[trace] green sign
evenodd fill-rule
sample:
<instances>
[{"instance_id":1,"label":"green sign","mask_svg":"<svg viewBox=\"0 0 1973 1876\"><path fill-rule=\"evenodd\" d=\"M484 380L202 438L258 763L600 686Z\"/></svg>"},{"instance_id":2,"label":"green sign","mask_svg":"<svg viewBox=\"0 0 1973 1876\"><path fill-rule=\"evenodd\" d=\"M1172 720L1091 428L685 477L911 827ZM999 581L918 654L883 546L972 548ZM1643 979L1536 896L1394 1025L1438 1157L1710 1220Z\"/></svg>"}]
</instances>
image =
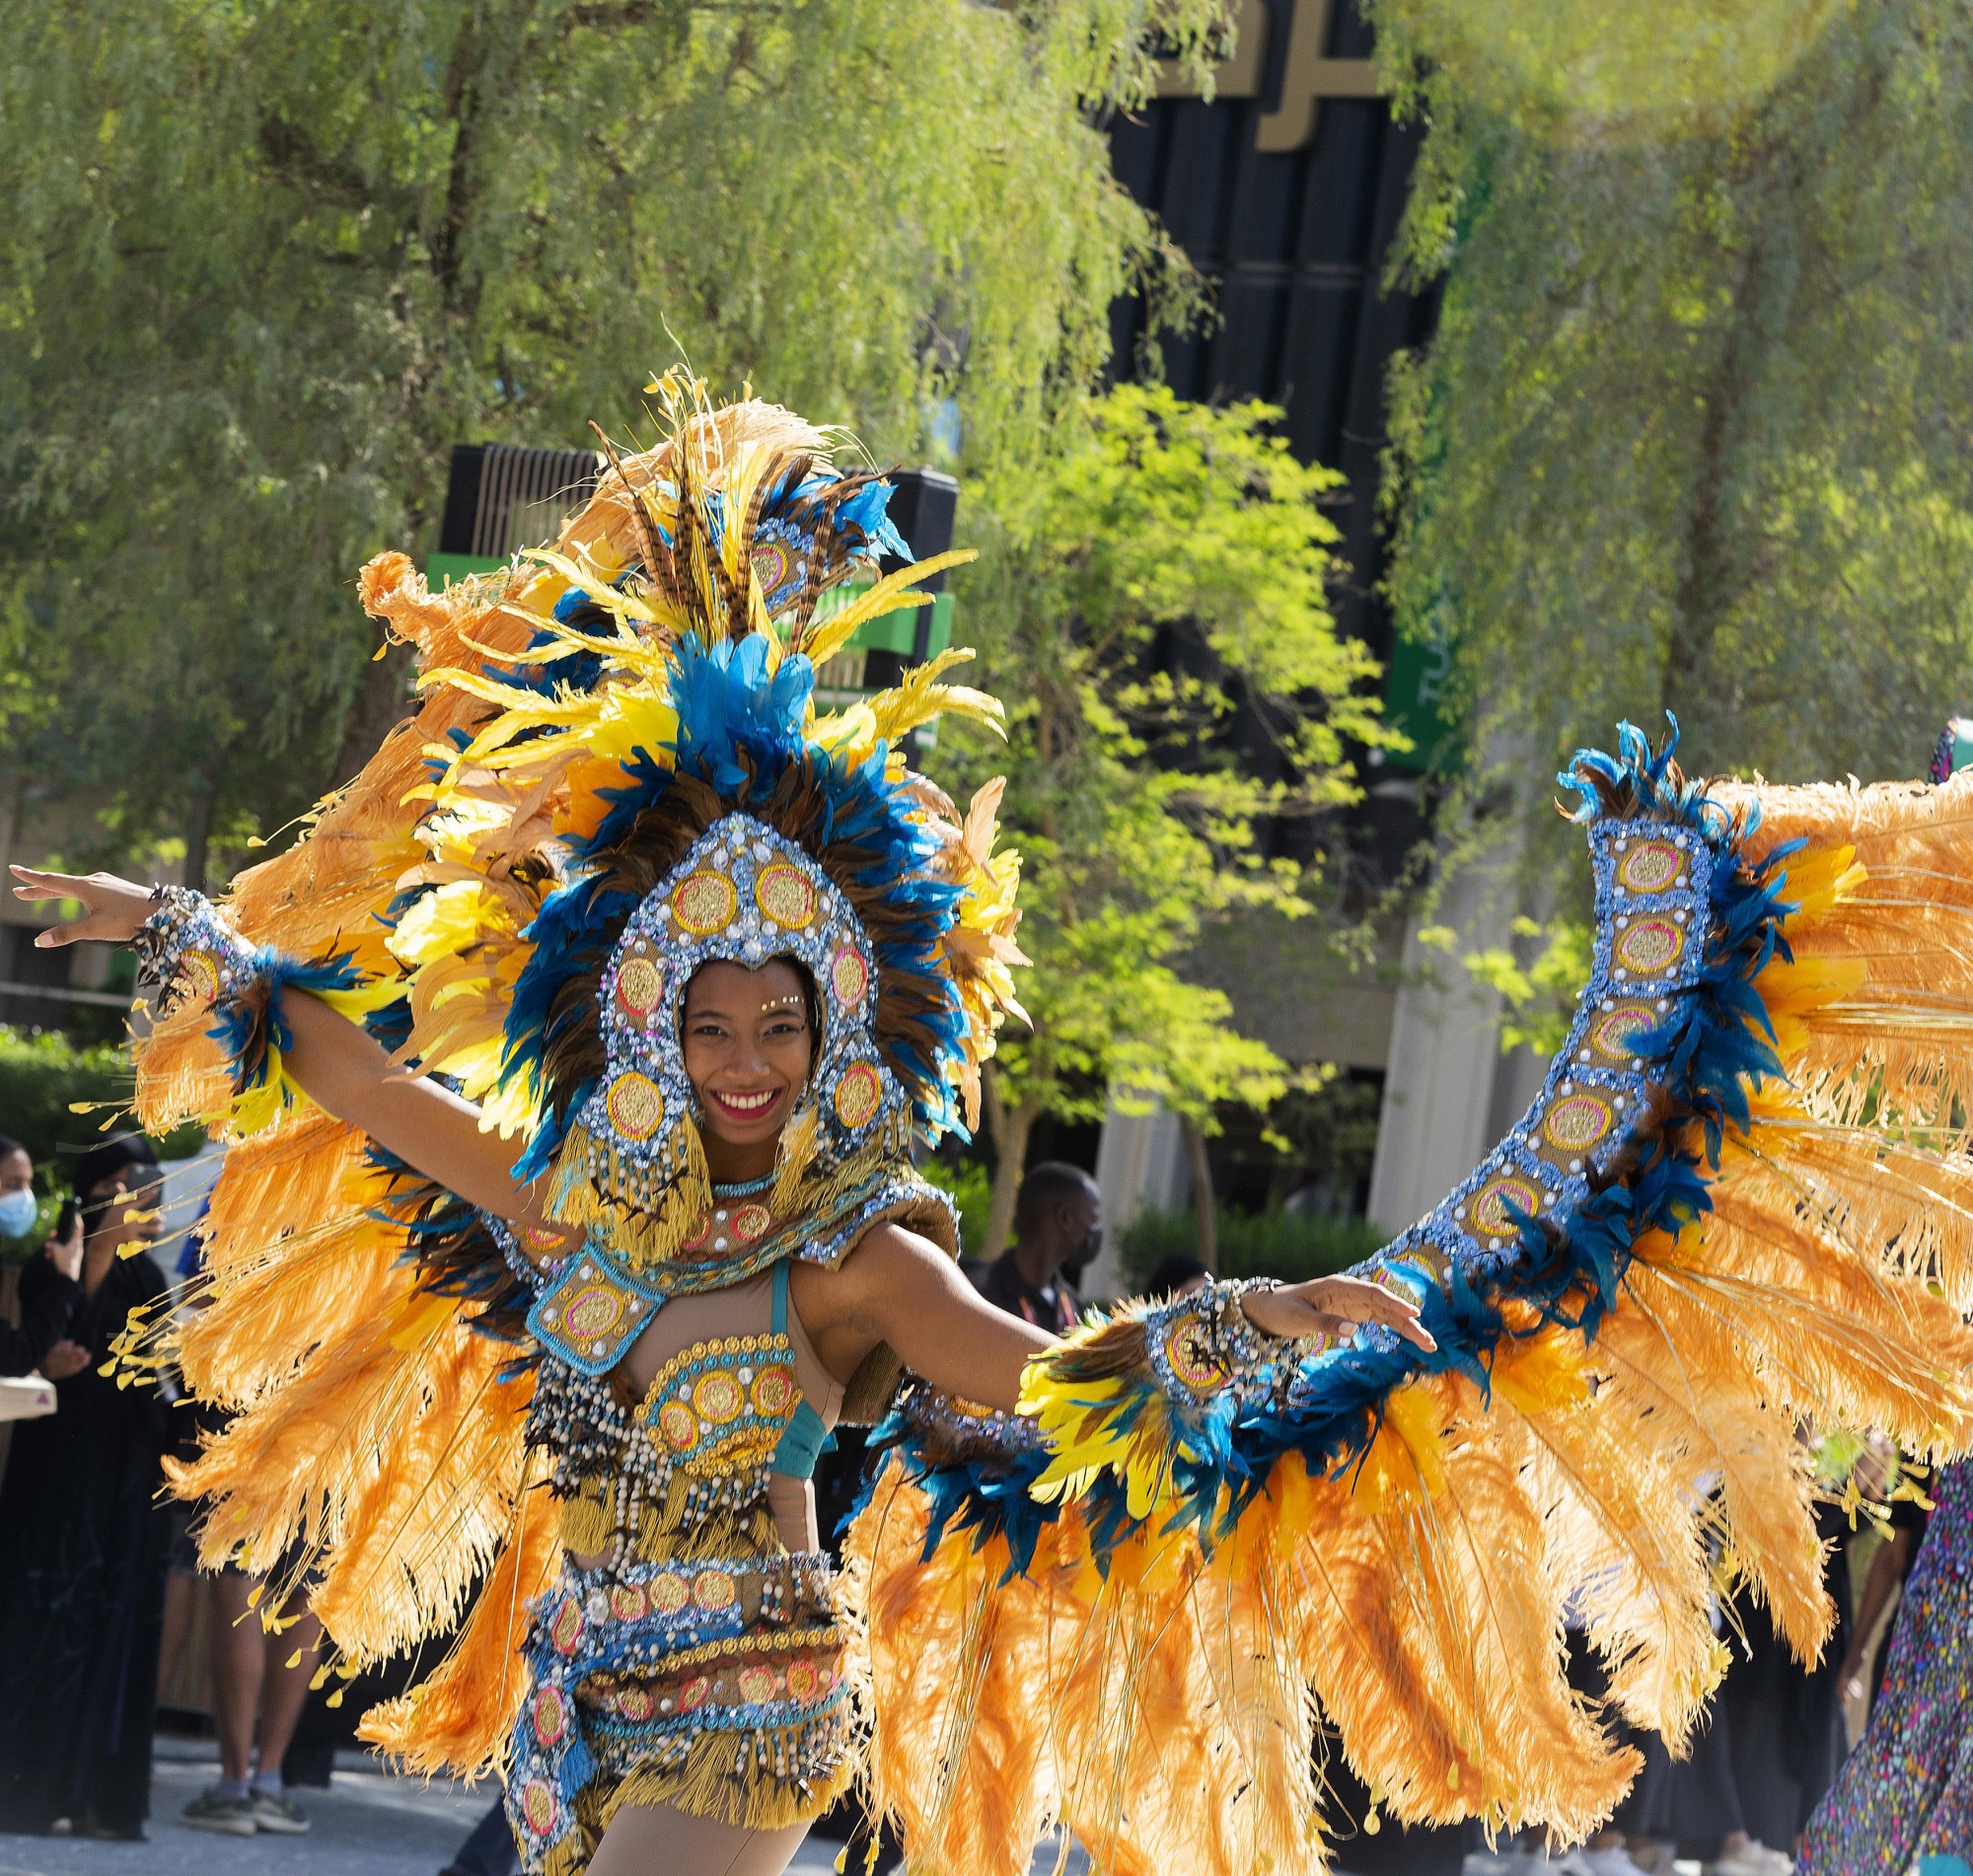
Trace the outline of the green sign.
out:
<instances>
[{"instance_id":1,"label":"green sign","mask_svg":"<svg viewBox=\"0 0 1973 1876\"><path fill-rule=\"evenodd\" d=\"M1401 636L1394 643L1388 668L1385 703L1386 721L1409 737L1414 747L1407 751L1386 753L1386 765L1416 772L1450 773L1464 757L1459 727L1448 714L1447 688L1452 675L1452 650L1449 640L1426 641Z\"/></svg>"}]
</instances>

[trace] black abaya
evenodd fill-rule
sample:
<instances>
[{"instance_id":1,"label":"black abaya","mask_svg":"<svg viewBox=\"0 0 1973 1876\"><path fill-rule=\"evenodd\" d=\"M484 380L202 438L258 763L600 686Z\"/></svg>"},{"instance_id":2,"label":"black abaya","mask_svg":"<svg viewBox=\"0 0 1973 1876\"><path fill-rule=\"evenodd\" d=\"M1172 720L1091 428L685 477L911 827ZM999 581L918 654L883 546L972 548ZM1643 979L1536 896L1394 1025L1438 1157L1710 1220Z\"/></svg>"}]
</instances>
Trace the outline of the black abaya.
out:
<instances>
[{"instance_id":1,"label":"black abaya","mask_svg":"<svg viewBox=\"0 0 1973 1876\"><path fill-rule=\"evenodd\" d=\"M153 1302L168 1289L165 1275L148 1254L113 1262L95 1295L78 1303L67 1333L92 1350L92 1365L57 1385L57 1412L17 1426L0 1502L0 1831L42 1832L64 1817L79 1831L136 1837L147 1814L168 1525L157 1499L166 1432L166 1408L156 1388L118 1385L96 1372L132 1307ZM24 1270L24 1291L37 1279L44 1261Z\"/></svg>"}]
</instances>

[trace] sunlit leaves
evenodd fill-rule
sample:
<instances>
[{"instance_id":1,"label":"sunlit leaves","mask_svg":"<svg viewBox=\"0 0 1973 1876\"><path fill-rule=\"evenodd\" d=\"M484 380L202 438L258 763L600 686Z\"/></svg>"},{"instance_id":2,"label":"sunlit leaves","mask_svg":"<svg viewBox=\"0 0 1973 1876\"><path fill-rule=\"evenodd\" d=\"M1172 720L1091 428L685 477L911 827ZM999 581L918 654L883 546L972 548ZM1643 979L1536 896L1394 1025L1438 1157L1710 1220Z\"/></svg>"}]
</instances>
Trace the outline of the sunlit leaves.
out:
<instances>
[{"instance_id":1,"label":"sunlit leaves","mask_svg":"<svg viewBox=\"0 0 1973 1876\"><path fill-rule=\"evenodd\" d=\"M1112 300L1170 269L1170 253L1111 175L1100 111L1140 85L1153 38L1196 44L1219 19L1219 0L1073 0L995 9L956 0L808 0L737 5L682 0L18 0L0 72L0 584L34 627L16 658L61 718L61 733L9 751L54 787L91 790L122 837L284 819L364 751L339 747L377 638L352 600L353 569L379 547L431 548L451 445L464 441L576 444L594 416L621 435L642 428L640 386L683 347L717 388L754 387L821 421L852 424L880 459L936 457L957 432L969 466L1033 456L1107 361Z\"/></svg>"},{"instance_id":2,"label":"sunlit leaves","mask_svg":"<svg viewBox=\"0 0 1973 1876\"><path fill-rule=\"evenodd\" d=\"M1453 639L1471 749L1546 827L1547 772L1579 742L1606 742L1618 717L1653 724L1676 710L1695 767L1759 769L1775 779L1918 773L1943 717L1973 693L1973 26L1959 9L1921 0L1861 7L1736 7L1719 86L1679 79L1656 111L1592 110L1560 80L1594 42L1602 71L1643 70L1669 45L1701 43L1715 15L1697 4L1637 11L1517 5L1520 38L1483 45L1492 5L1443 9L1432 0L1377 0L1386 43L1416 53L1429 128L1407 234L1409 266L1445 275L1444 315L1434 344L1393 378L1390 590L1404 629ZM1508 95L1501 59L1546 36L1547 75Z\"/></svg>"},{"instance_id":3,"label":"sunlit leaves","mask_svg":"<svg viewBox=\"0 0 1973 1876\"><path fill-rule=\"evenodd\" d=\"M998 522L960 587L966 635L982 647L982 683L1009 703L1009 743L987 748L954 736L970 760L1010 769L1004 813L1024 855L1022 944L1036 963L1021 991L1036 1020L1033 1037L1006 1036L998 1068L1010 1099L1061 1116L1093 1118L1110 1098L1152 1099L1208 1122L1215 1102L1269 1103L1284 1090L1289 1072L1264 1042L1239 1033L1226 996L1192 979L1187 968L1222 916L1240 907L1303 913L1304 868L1267 850L1270 816L1316 813L1355 797L1346 741L1386 742L1369 689L1376 669L1358 644L1339 639L1326 602L1336 533L1316 503L1338 478L1297 464L1278 442L1265 406L1206 409L1155 389L1125 387L1094 402L1059 438L1059 454L1038 473L996 477L985 492Z\"/></svg>"}]
</instances>

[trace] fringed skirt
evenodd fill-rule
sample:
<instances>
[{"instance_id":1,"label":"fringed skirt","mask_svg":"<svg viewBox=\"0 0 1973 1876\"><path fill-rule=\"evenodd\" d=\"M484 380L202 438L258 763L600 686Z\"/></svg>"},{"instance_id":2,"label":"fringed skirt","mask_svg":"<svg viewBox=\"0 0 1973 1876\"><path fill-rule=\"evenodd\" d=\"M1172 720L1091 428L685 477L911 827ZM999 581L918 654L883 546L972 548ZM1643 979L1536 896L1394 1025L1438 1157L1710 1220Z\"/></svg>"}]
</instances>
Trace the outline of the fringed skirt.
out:
<instances>
[{"instance_id":1,"label":"fringed skirt","mask_svg":"<svg viewBox=\"0 0 1973 1876\"><path fill-rule=\"evenodd\" d=\"M515 1727L505 1802L530 1876L576 1876L621 1805L663 1805L727 1825L769 1830L813 1819L846 1788L854 1772L849 1693L842 1670L845 1640L832 1564L824 1553L583 1567L566 1559L560 1583L534 1606L526 1652L532 1684Z\"/></svg>"}]
</instances>

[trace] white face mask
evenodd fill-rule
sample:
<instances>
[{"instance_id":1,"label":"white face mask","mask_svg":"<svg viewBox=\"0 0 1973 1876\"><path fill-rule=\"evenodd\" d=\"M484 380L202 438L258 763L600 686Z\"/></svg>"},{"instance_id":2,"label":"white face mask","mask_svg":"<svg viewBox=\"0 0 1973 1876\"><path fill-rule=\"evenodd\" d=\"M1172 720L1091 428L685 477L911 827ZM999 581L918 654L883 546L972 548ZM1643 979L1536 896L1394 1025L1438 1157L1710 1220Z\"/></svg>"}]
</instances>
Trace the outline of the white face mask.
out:
<instances>
[{"instance_id":1,"label":"white face mask","mask_svg":"<svg viewBox=\"0 0 1973 1876\"><path fill-rule=\"evenodd\" d=\"M34 1226L37 1213L37 1201L32 1189L22 1188L0 1194L0 1236L17 1238L27 1234Z\"/></svg>"}]
</instances>

